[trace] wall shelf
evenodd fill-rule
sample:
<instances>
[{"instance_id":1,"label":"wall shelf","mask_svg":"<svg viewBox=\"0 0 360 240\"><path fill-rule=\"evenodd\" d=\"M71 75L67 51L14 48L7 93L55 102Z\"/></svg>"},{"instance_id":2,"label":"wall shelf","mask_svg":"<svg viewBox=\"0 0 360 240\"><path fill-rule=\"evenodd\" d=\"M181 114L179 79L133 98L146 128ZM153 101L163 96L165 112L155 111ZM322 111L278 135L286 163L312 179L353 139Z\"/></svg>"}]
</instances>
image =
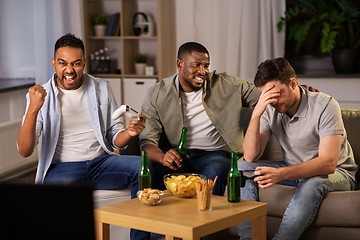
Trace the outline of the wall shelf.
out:
<instances>
[{"instance_id":1,"label":"wall shelf","mask_svg":"<svg viewBox=\"0 0 360 240\"><path fill-rule=\"evenodd\" d=\"M122 79L127 78L155 78L159 81L176 73L176 57L175 34L175 0L83 0L84 6L85 42L85 48L87 63L85 71L95 76L103 78L118 78ZM120 36L105 36L99 37L94 35L93 27L90 20L92 15L98 13L103 13L108 16L110 21L111 15L118 12L120 13L119 23L120 25ZM110 73L93 73L89 72L90 60L90 54L105 47L109 49L107 53L110 58ZM153 29L153 36L134 36L133 16L138 12L142 12L146 14L149 21L152 25ZM135 57L139 52L148 56L147 66L154 66L154 75L150 76L135 74ZM122 93L127 89L122 88ZM121 74L116 74L121 71Z\"/></svg>"}]
</instances>

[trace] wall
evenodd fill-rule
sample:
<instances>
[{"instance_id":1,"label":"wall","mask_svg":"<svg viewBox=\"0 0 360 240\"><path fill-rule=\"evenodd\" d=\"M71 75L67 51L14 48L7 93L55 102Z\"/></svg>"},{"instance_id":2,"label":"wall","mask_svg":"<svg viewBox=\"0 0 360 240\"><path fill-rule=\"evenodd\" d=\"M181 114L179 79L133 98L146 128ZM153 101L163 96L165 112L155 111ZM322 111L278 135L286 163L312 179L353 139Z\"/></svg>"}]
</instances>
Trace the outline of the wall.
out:
<instances>
[{"instance_id":1,"label":"wall","mask_svg":"<svg viewBox=\"0 0 360 240\"><path fill-rule=\"evenodd\" d=\"M20 90L15 90L7 92L0 93L0 123L17 120L20 118L22 118L25 112L26 106L26 94L28 91L28 89L18 89Z\"/></svg>"},{"instance_id":2,"label":"wall","mask_svg":"<svg viewBox=\"0 0 360 240\"><path fill-rule=\"evenodd\" d=\"M331 78L303 78L299 77L298 80L299 84L305 84L316 88L323 92L327 93L336 99L339 103L341 108L360 109L360 96L359 92L360 86L360 78L335 78L337 77Z\"/></svg>"},{"instance_id":3,"label":"wall","mask_svg":"<svg viewBox=\"0 0 360 240\"><path fill-rule=\"evenodd\" d=\"M0 78L20 78L35 77L34 43L33 12L33 0L1 0L0 3Z\"/></svg>"}]
</instances>

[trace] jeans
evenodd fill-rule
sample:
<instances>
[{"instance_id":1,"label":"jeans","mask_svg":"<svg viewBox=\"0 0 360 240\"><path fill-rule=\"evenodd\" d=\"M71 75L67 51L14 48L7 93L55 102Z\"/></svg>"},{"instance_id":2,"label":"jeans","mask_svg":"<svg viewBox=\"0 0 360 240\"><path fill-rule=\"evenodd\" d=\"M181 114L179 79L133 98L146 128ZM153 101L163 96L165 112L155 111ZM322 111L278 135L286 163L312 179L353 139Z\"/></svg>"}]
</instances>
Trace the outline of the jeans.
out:
<instances>
[{"instance_id":1,"label":"jeans","mask_svg":"<svg viewBox=\"0 0 360 240\"><path fill-rule=\"evenodd\" d=\"M280 181L278 184L286 185L296 187L297 189L283 216L283 218L277 233L276 234L273 239L282 239L287 240L298 239L302 234L312 223L317 213L323 198L327 192L336 191L347 191L355 189L355 182L341 169L336 168L336 171L332 174L325 176L319 176L303 179L288 180ZM279 168L289 166L289 164L281 161L271 161L261 160L254 163L243 161L238 161L238 170L252 170L259 166L265 166ZM246 182L245 187L241 188L241 198L245 200L259 201L258 184L251 179L247 179ZM251 222L248 221L237 225L237 229L241 240L251 239Z\"/></svg>"},{"instance_id":2,"label":"jeans","mask_svg":"<svg viewBox=\"0 0 360 240\"><path fill-rule=\"evenodd\" d=\"M230 153L221 150L213 151L208 151L197 149L189 149L188 151L189 159L186 159L183 172L186 173L196 173L204 175L209 179L214 179L217 175L218 178L213 189L213 194L216 195L223 196L227 183L227 175L230 168L231 160ZM162 190L166 189L163 180L163 176L169 173L176 173L177 171L172 170L169 168L157 163L149 162L149 167L152 174L153 184L152 188L162 189Z\"/></svg>"},{"instance_id":3,"label":"jeans","mask_svg":"<svg viewBox=\"0 0 360 240\"><path fill-rule=\"evenodd\" d=\"M131 198L136 198L138 189L138 173L141 163L141 156L111 155L103 155L91 160L76 162L64 162L51 164L44 180L44 184L90 184L96 189L106 190L123 188L129 186L131 187ZM141 239L150 239L150 233L133 229L131 229L130 235L132 239L140 240Z\"/></svg>"}]
</instances>

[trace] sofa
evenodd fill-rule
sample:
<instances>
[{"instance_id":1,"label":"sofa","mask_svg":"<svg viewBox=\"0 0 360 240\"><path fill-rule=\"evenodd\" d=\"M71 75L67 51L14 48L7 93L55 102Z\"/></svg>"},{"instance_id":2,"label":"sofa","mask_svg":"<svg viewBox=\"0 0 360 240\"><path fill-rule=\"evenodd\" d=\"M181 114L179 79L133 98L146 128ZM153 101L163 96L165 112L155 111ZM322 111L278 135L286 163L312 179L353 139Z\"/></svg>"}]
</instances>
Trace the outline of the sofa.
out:
<instances>
[{"instance_id":1,"label":"sofa","mask_svg":"<svg viewBox=\"0 0 360 240\"><path fill-rule=\"evenodd\" d=\"M306 230L300 239L305 240L313 239L320 240L326 239L327 240L337 239L356 240L360 239L360 171L356 176L358 182L356 191L340 191L328 193L324 198L317 215L311 226ZM295 192L295 188L278 184L267 189L259 189L259 195L260 201L267 203L267 238L272 239L279 227L284 212ZM360 110L342 109L342 115L348 138L353 150L355 158L357 164L360 165ZM269 142L261 159L276 160L282 160L282 155L281 148L276 139L272 137ZM204 239L239 239L235 226L226 230L207 237ZM111 191L106 193L112 195L111 202L121 201L125 199L130 199L130 192L128 188L117 191ZM140 155L136 138L134 138L126 150L122 150L121 154ZM243 109L242 116L244 129L246 129L251 116L251 109ZM128 239L128 234L116 233L117 229L111 225L111 239L124 239ZM108 200L106 194L99 201L100 194L95 199L95 206L103 206ZM122 196L118 199L110 192L116 192L115 195ZM115 238L115 234L119 238ZM124 199L124 194L127 195Z\"/></svg>"}]
</instances>

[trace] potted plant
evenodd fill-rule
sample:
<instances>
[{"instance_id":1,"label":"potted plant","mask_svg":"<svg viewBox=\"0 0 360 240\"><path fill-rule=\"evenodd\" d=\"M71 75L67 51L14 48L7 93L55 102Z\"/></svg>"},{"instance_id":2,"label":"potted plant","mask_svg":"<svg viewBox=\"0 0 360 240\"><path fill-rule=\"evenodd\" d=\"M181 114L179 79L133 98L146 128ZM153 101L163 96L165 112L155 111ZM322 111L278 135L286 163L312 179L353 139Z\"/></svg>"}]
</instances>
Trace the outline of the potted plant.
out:
<instances>
[{"instance_id":1,"label":"potted plant","mask_svg":"<svg viewBox=\"0 0 360 240\"><path fill-rule=\"evenodd\" d=\"M286 3L290 6L278 23L278 30L281 31L284 24L295 18L298 18L297 22L288 26L288 40L294 40L296 43L295 49L298 54L300 48L309 37L314 33L320 33L319 44L322 53L331 53L335 70L339 73L357 71L357 51L360 45L360 13L353 1L349 0L287 0ZM347 69L343 70L336 64L343 62ZM337 58L339 51L342 58L340 62ZM344 57L343 51L350 54ZM349 63L344 63L345 60L349 60ZM355 65L351 66L352 62Z\"/></svg>"},{"instance_id":2,"label":"potted plant","mask_svg":"<svg viewBox=\"0 0 360 240\"><path fill-rule=\"evenodd\" d=\"M94 27L94 31L96 36L105 36L106 34L106 28L108 23L108 19L106 15L102 13L97 13L99 14L92 15L91 20L91 22Z\"/></svg>"},{"instance_id":3,"label":"potted plant","mask_svg":"<svg viewBox=\"0 0 360 240\"><path fill-rule=\"evenodd\" d=\"M137 55L136 53L135 60L135 66L136 74L139 75L144 75L145 73L145 69L147 61L147 55L139 53Z\"/></svg>"}]
</instances>

